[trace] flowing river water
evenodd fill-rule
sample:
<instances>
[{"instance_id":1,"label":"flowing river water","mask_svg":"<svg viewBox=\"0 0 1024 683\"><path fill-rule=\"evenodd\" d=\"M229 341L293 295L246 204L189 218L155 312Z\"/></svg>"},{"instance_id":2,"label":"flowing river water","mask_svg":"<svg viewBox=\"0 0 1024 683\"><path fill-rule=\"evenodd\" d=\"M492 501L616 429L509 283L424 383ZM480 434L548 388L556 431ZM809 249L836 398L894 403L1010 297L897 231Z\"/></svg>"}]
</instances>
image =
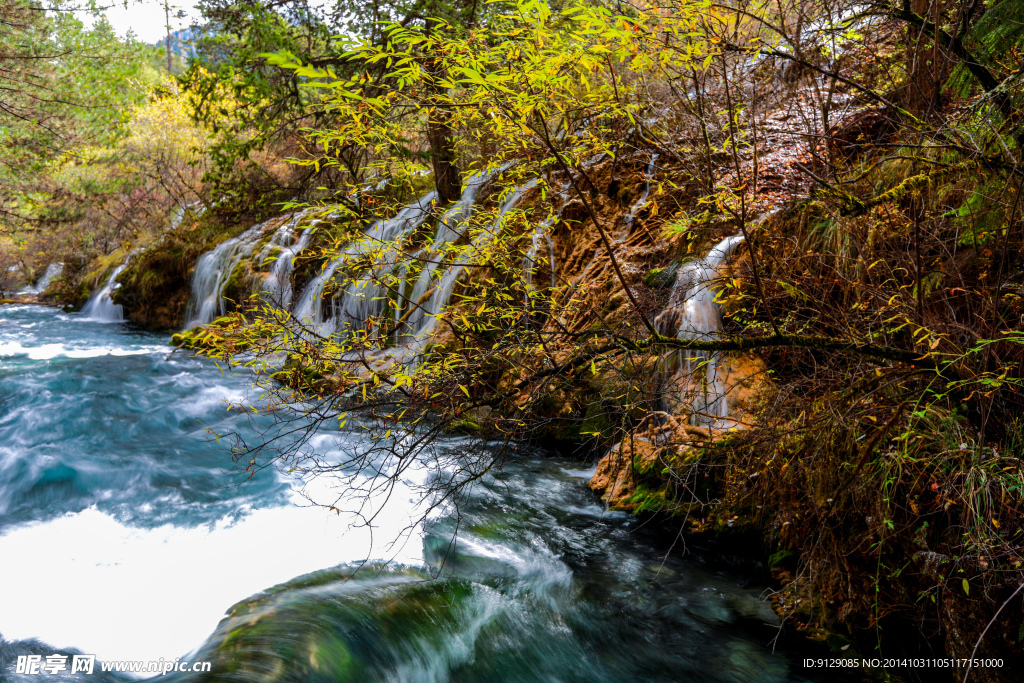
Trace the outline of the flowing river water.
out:
<instances>
[{"instance_id":1,"label":"flowing river water","mask_svg":"<svg viewBox=\"0 0 1024 683\"><path fill-rule=\"evenodd\" d=\"M393 495L372 533L344 515L308 505L298 491L317 485L268 468L251 477L233 469L229 452L209 434L234 430L249 435L261 425L227 410L227 401L245 401L250 391L246 375L225 373L213 363L170 351L165 337L38 306L0 306L0 680L75 679L70 673L26 675L15 672L17 656L86 653L100 661L197 659L212 662L211 674L171 674L164 679L262 681L806 681L795 655L771 650L778 620L763 600L765 585L673 555L663 562L661 547L629 515L606 511L584 484L589 474L570 461L541 456L517 457L477 485L459 517L445 513L406 529L418 516L413 481ZM358 446L358 432L336 432L316 443L324 450ZM77 676L83 682L140 678L99 672ZM439 447L461 449L466 442L453 437Z\"/></svg>"}]
</instances>

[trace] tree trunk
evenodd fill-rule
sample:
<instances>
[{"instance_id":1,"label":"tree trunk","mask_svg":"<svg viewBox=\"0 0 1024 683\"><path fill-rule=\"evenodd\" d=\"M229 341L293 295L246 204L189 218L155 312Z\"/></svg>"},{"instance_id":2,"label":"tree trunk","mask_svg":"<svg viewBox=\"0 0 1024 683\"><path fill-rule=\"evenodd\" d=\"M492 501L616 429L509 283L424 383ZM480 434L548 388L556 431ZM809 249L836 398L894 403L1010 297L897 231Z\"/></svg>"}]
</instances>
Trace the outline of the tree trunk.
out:
<instances>
[{"instance_id":1,"label":"tree trunk","mask_svg":"<svg viewBox=\"0 0 1024 683\"><path fill-rule=\"evenodd\" d=\"M437 57L428 57L425 65L427 72L432 76L428 83L434 95L428 100L427 119L427 135L434 178L439 203L443 205L458 199L462 192L461 174L456 164L455 147L455 134L451 124L452 115L440 96L442 89L437 82L445 75L442 60ZM428 35L438 30L432 20L428 20L427 27Z\"/></svg>"},{"instance_id":2,"label":"tree trunk","mask_svg":"<svg viewBox=\"0 0 1024 683\"><path fill-rule=\"evenodd\" d=\"M458 199L462 191L461 175L455 161L454 144L454 132L449 123L450 115L441 106L432 109L428 115L427 132L435 185L440 203L445 204Z\"/></svg>"},{"instance_id":3,"label":"tree trunk","mask_svg":"<svg viewBox=\"0 0 1024 683\"><path fill-rule=\"evenodd\" d=\"M933 114L941 104L941 89L949 74L948 61L937 36L918 28L911 28L909 34L907 59L908 81L907 106L913 113L927 116ZM940 26L941 10L946 4L940 0L911 0L911 11L928 21L935 27Z\"/></svg>"}]
</instances>

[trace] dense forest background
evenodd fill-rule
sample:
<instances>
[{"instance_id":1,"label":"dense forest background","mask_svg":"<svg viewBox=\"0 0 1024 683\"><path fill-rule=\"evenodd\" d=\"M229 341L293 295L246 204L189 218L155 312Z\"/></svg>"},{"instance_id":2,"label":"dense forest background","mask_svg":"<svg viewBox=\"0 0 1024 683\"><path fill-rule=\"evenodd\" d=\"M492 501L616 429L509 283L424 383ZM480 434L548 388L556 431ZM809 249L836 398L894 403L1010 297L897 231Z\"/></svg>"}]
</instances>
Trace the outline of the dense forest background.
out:
<instances>
[{"instance_id":1,"label":"dense forest background","mask_svg":"<svg viewBox=\"0 0 1024 683\"><path fill-rule=\"evenodd\" d=\"M536 442L603 455L593 486L613 506L670 519L688 533L737 538L763 549L782 587L772 601L792 624L842 648L904 656L1004 657L1007 669L957 672L978 680L1008 680L1024 659L1022 508L1024 301L1022 193L1024 4L1018 0L781 0L777 2L339 2L202 0L187 50L153 46L118 37L102 19L86 29L67 4L14 0L0 8L0 284L9 293L59 260L66 269L44 297L77 306L124 262L119 299L140 326L181 329L194 266L203 253L286 210L309 209L323 223L295 262L296 282L309 282L347 248L351 256L325 297L374 284L382 301L350 320L347 335L326 337L251 291L268 269L255 261L233 282L231 311L175 340L204 354L263 367L266 390L279 408L298 406L323 421L357 420L398 463L429 434L459 429L509 443ZM442 224L477 173L492 175L461 238L431 252L436 233L412 233L392 243L354 249L365 228L431 191L431 210ZM400 306L406 282L453 258L470 264L429 343L402 332L424 299ZM715 335L688 333L687 267L731 238L712 296L725 316ZM258 468L286 458L315 472L332 468L272 447L237 445L241 464ZM721 367L732 388L727 409L682 398L707 390L708 366ZM452 498L498 462L461 462L443 494ZM394 362L404 333L423 363ZM285 370L258 364L283 352Z\"/></svg>"}]
</instances>

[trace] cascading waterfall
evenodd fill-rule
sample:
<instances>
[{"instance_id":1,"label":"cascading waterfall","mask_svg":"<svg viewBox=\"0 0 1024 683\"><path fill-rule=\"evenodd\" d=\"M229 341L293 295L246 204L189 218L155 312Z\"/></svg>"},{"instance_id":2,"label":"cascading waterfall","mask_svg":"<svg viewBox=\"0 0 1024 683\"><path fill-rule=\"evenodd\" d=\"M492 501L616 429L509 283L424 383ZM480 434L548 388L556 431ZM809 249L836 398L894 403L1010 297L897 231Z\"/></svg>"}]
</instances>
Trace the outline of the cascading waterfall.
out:
<instances>
[{"instance_id":1,"label":"cascading waterfall","mask_svg":"<svg viewBox=\"0 0 1024 683\"><path fill-rule=\"evenodd\" d=\"M384 315L392 301L395 305L394 318L396 327L404 323L404 333L397 336L415 350L423 346L432 334L439 314L447 307L458 278L473 260L461 253L450 263L444 264L446 248L464 236L464 227L474 211L479 190L496 174L506 169L507 165L471 176L459 200L449 207L442 218L432 244L414 257L425 263L411 282L408 256L394 244L429 220L436 195L433 191L412 202L392 218L375 222L360 239L352 243L330 262L306 286L291 310L294 318L323 337L346 330L362 329L367 320ZM216 247L199 259L193 279L193 296L187 328L207 323L227 311L223 293L228 279L243 259L251 256L261 236L267 231L268 221ZM308 245L311 227L296 238L295 231L304 213L299 215L280 227L256 256L259 262L275 259L261 287L269 301L287 311L293 298L289 283L295 256ZM345 264L359 257L372 254L376 249L383 252L365 275L351 282L325 305L324 290ZM506 215L539 180L534 179L514 189L500 206L495 222L472 241L468 252L478 252L499 233ZM534 257L541 240L546 238L554 268L553 244L547 233L534 235ZM392 274L399 281L398 291L388 291Z\"/></svg>"},{"instance_id":2,"label":"cascading waterfall","mask_svg":"<svg viewBox=\"0 0 1024 683\"><path fill-rule=\"evenodd\" d=\"M102 288L92 295L82 310L83 315L91 320L99 322L124 322L123 306L113 303L112 296L113 292L120 287L117 277L127 268L131 253L125 262L115 268Z\"/></svg>"},{"instance_id":3,"label":"cascading waterfall","mask_svg":"<svg viewBox=\"0 0 1024 683\"><path fill-rule=\"evenodd\" d=\"M270 272L261 285L261 289L269 303L285 310L289 309L293 296L293 290L290 280L294 267L294 259L307 246L312 235L313 225L306 227L296 238L295 229L306 212L303 212L293 220L281 226L260 252L257 259L261 264L273 255L274 259ZM276 248L277 254L273 253Z\"/></svg>"},{"instance_id":4,"label":"cascading waterfall","mask_svg":"<svg viewBox=\"0 0 1024 683\"><path fill-rule=\"evenodd\" d=\"M278 219L272 219L263 223L257 224L237 237L227 240L202 256L196 265L192 281L192 297L188 309L186 329L210 323L216 316L227 314L227 302L223 296L225 288L232 274L243 259L251 256L259 240L272 222Z\"/></svg>"},{"instance_id":5,"label":"cascading waterfall","mask_svg":"<svg viewBox=\"0 0 1024 683\"><path fill-rule=\"evenodd\" d=\"M722 328L721 310L715 299L717 292L714 282L723 263L729 259L744 239L742 235L733 235L717 243L704 257L688 263L679 269L667 307L654 321L661 334L687 340L701 340L714 339ZM680 365L686 385L683 399L690 409L692 423L699 425L719 428L729 426L729 414L726 396L727 388L721 375L720 354L697 351L680 351Z\"/></svg>"},{"instance_id":6,"label":"cascading waterfall","mask_svg":"<svg viewBox=\"0 0 1024 683\"><path fill-rule=\"evenodd\" d=\"M397 303L394 318L397 326L407 310L405 339L416 345L433 330L434 319L432 315L446 306L457 278L466 265L461 263L449 265L439 279L435 274L444 256L444 248L463 236L462 227L472 214L478 194L487 181L509 165L478 173L468 179L460 199L447 209L440 222L432 245L416 256L426 261L412 286L412 292L406 297L408 266L405 255L392 244L411 233L431 217L430 210L436 199L436 192L430 192L404 208L393 218L376 222L362 238L352 244L336 257L307 285L293 311L293 317L324 336L345 330L362 329L368 319L383 316L390 300ZM382 248L384 253L368 273L350 283L330 301L329 310L324 310L323 291L344 263ZM399 291L390 293L387 280L392 275L398 276ZM528 186L512 192L517 200Z\"/></svg>"},{"instance_id":7,"label":"cascading waterfall","mask_svg":"<svg viewBox=\"0 0 1024 683\"><path fill-rule=\"evenodd\" d=\"M339 267L350 259L370 252L410 233L429 218L431 207L436 198L436 192L430 192L404 208L393 218L379 221L370 228L362 239L346 248L343 252L326 264L322 271L307 285L293 311L293 316L304 325L315 329L322 335L330 334L339 328L339 315L332 305L332 317L325 318L322 298L324 289ZM376 296L363 296L372 305Z\"/></svg>"},{"instance_id":8,"label":"cascading waterfall","mask_svg":"<svg viewBox=\"0 0 1024 683\"><path fill-rule=\"evenodd\" d=\"M63 273L64 263L57 262L49 264L44 274L36 283L21 290L18 294L29 295L35 295L42 294L53 281Z\"/></svg>"},{"instance_id":9,"label":"cascading waterfall","mask_svg":"<svg viewBox=\"0 0 1024 683\"><path fill-rule=\"evenodd\" d=\"M409 332L406 338L412 348L417 349L426 344L434 330L438 317L448 305L455 285L459 277L474 260L483 261L481 250L495 239L502 228L505 216L515 207L523 196L538 183L538 179L532 179L512 191L502 204L490 228L477 236L470 245L477 258L460 258L446 267L443 274L438 277L434 274L441 260L441 247L456 240L462 235L456 228L467 220L473 204L468 203L458 209L466 212L458 219L450 220L447 214L429 253L439 255L429 261L420 276L407 303L416 306L409 314L407 324ZM476 192L470 197L475 200Z\"/></svg>"},{"instance_id":10,"label":"cascading waterfall","mask_svg":"<svg viewBox=\"0 0 1024 683\"><path fill-rule=\"evenodd\" d=\"M475 206L476 195L492 174L478 173L469 179L459 200L446 211L440 222L432 245L418 256L425 259L424 266L413 286L412 292L404 304L415 306L410 310L406 323L414 336L420 331L425 315L424 299L435 284L434 273L443 258L443 251L446 246L462 236L461 227L471 216Z\"/></svg>"}]
</instances>

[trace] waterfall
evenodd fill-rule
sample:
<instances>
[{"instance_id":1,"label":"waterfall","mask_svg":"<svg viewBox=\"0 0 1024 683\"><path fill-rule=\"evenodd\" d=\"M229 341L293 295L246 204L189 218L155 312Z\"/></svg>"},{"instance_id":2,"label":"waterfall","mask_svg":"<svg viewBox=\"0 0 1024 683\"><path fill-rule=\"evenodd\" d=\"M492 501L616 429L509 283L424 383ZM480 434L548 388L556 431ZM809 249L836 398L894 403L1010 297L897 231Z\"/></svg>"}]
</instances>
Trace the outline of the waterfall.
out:
<instances>
[{"instance_id":1,"label":"waterfall","mask_svg":"<svg viewBox=\"0 0 1024 683\"><path fill-rule=\"evenodd\" d=\"M421 349L433 334L438 318L448 305L457 280L471 263L486 263L486 255L481 250L495 240L503 227L505 217L518 203L523 196L539 182L536 178L514 189L500 206L498 213L488 230L481 232L471 243L468 253L459 253L456 260L445 268L444 273L435 280L432 291L426 278L434 278L433 272L437 270L439 258L431 261L430 268L425 268L409 300L409 304L418 305L410 313L407 324L411 332L408 338L413 349ZM445 236L450 242L457 238L453 233ZM432 251L437 252L437 240ZM423 291L418 297L416 291ZM423 300L429 295L429 299Z\"/></svg>"},{"instance_id":2,"label":"waterfall","mask_svg":"<svg viewBox=\"0 0 1024 683\"><path fill-rule=\"evenodd\" d=\"M424 266L415 283L406 303L413 306L409 313L406 323L415 336L420 332L426 312L435 310L425 303L424 299L435 285L434 273L438 268L444 256L444 248L464 235L460 227L471 217L475 205L475 201L479 191L492 174L486 173L479 173L470 178L459 200L446 211L439 224L432 245L420 255L424 262Z\"/></svg>"},{"instance_id":3,"label":"waterfall","mask_svg":"<svg viewBox=\"0 0 1024 683\"><path fill-rule=\"evenodd\" d=\"M225 288L233 272L244 258L251 256L256 244L271 222L270 220L252 227L237 237L227 240L202 256L196 265L192 280L192 298L188 307L186 329L210 323L216 316L227 314L227 303L223 296Z\"/></svg>"},{"instance_id":4,"label":"waterfall","mask_svg":"<svg viewBox=\"0 0 1024 683\"><path fill-rule=\"evenodd\" d=\"M719 242L702 258L689 262L679 269L667 307L655 320L659 332L667 336L675 336L683 340L714 339L722 327L721 310L715 299L717 291L714 281L722 264L729 259L744 239L742 235L734 235ZM680 365L688 386L683 398L690 408L693 422L698 425L716 427L728 426L727 388L720 374L720 354L696 351L681 351ZM695 379L703 367L703 377Z\"/></svg>"},{"instance_id":5,"label":"waterfall","mask_svg":"<svg viewBox=\"0 0 1024 683\"><path fill-rule=\"evenodd\" d=\"M296 228L309 211L302 212L281 226L259 253L257 261L261 264L266 262L269 258L274 257L270 272L261 284L260 288L268 302L284 310L289 309L293 296L293 290L290 279L294 268L294 259L308 245L314 226L318 221L314 221L296 237ZM278 250L276 255L272 252Z\"/></svg>"},{"instance_id":6,"label":"waterfall","mask_svg":"<svg viewBox=\"0 0 1024 683\"><path fill-rule=\"evenodd\" d=\"M659 155L653 154L646 168L645 175L645 186L640 196L630 209L624 219L624 224L628 231L632 225L638 212L646 206L651 189L653 177L656 169L655 162Z\"/></svg>"},{"instance_id":7,"label":"waterfall","mask_svg":"<svg viewBox=\"0 0 1024 683\"><path fill-rule=\"evenodd\" d=\"M81 311L90 320L101 322L124 322L123 306L113 303L112 293L121 286L116 278L127 268L131 253L124 263L115 268L102 288L92 295Z\"/></svg>"},{"instance_id":8,"label":"waterfall","mask_svg":"<svg viewBox=\"0 0 1024 683\"><path fill-rule=\"evenodd\" d=\"M64 264L59 262L49 264L44 274L36 283L21 290L18 294L29 295L37 295L42 294L53 281L55 279L60 276L63 271Z\"/></svg>"},{"instance_id":9,"label":"waterfall","mask_svg":"<svg viewBox=\"0 0 1024 683\"><path fill-rule=\"evenodd\" d=\"M314 328L321 334L330 334L339 328L339 311L332 305L332 316L325 319L322 296L324 289L339 267L352 258L369 253L375 249L382 247L388 248L391 242L407 235L429 218L432 205L436 198L436 192L430 192L402 209L397 215L390 219L378 221L369 228L363 238L348 247L340 254L326 264L321 272L308 283L293 311L293 317L304 325Z\"/></svg>"},{"instance_id":10,"label":"waterfall","mask_svg":"<svg viewBox=\"0 0 1024 683\"><path fill-rule=\"evenodd\" d=\"M393 218L378 221L334 258L307 284L291 310L293 318L322 337L346 330L363 329L368 320L381 318L393 304L396 328L404 321L405 333L396 336L419 348L432 333L438 316L447 306L458 278L474 259L466 260L460 248L454 262L445 263L448 247L464 237L466 225L474 210L479 192L492 177L509 167L505 165L470 176L460 199L445 210L430 246L411 258L396 244L430 219L437 192L428 193L400 210ZM207 323L226 313L225 288L233 272L244 259L252 256L257 243L267 231L268 221L224 242L201 257L195 269L187 328ZM293 297L289 282L296 255L309 244L311 226L296 237L296 229L305 211L277 229L255 258L259 264L275 259L259 289L270 303L288 311ZM539 180L535 179L514 189L501 205L493 225L470 242L468 252L478 251L497 235L507 214ZM373 259L365 274L346 282L344 289L324 302L324 290L346 265L364 256ZM553 244L547 235L536 235L534 252L542 239L547 239L553 262ZM422 270L410 272L413 259L423 263ZM399 281L398 291L391 291L391 281Z\"/></svg>"}]
</instances>

